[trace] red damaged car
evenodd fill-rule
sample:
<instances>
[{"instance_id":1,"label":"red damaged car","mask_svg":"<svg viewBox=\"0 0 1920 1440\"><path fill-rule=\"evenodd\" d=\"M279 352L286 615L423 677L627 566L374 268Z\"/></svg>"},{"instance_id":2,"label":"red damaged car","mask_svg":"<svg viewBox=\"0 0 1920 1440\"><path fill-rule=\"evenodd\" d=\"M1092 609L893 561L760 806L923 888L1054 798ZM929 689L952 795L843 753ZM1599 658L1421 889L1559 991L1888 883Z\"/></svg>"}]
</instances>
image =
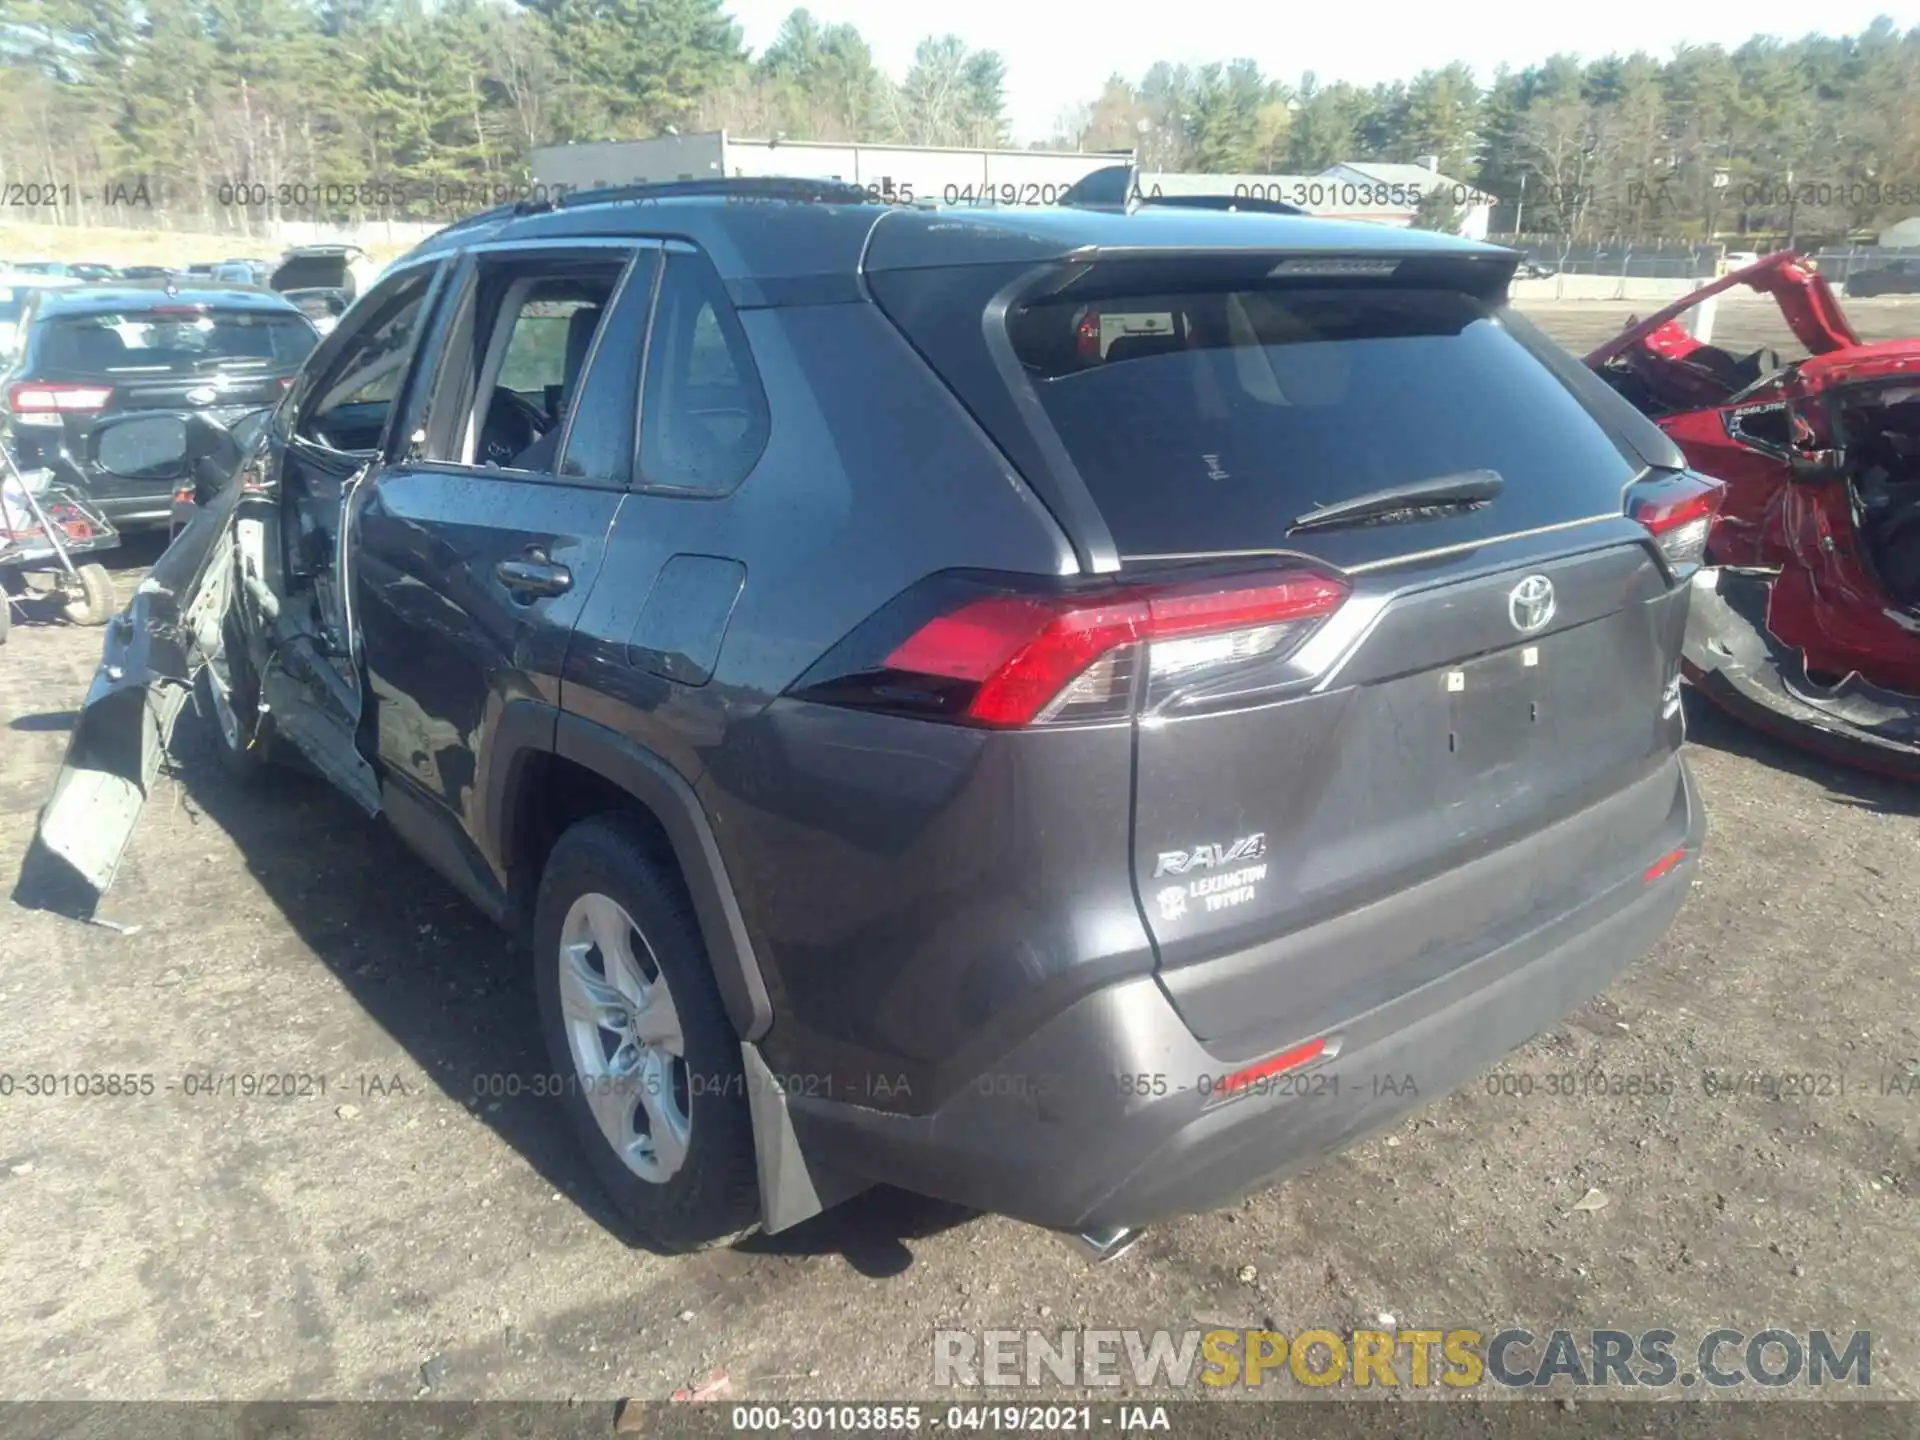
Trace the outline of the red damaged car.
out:
<instances>
[{"instance_id":1,"label":"red damaged car","mask_svg":"<svg viewBox=\"0 0 1920 1440\"><path fill-rule=\"evenodd\" d=\"M1589 366L1675 440L1691 466L1726 483L1707 536L1707 564L1695 581L1684 661L1688 678L1715 703L1765 730L1844 762L1920 778L1920 338L1862 344L1822 276L1793 251L1783 251L1737 270L1637 324L1584 358ZM1809 358L1786 363L1771 349L1740 356L1693 338L1678 318L1710 296L1742 284L1773 298Z\"/></svg>"}]
</instances>

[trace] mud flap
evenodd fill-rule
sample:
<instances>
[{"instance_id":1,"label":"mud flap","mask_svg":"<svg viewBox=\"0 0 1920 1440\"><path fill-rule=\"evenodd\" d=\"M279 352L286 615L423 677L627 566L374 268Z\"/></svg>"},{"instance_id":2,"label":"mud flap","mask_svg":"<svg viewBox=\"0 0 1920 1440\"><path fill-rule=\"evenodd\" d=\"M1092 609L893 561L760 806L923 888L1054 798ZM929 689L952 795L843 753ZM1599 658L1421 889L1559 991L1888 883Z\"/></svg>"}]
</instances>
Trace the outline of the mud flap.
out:
<instances>
[{"instance_id":1,"label":"mud flap","mask_svg":"<svg viewBox=\"0 0 1920 1440\"><path fill-rule=\"evenodd\" d=\"M827 1168L804 1156L788 1110L787 1096L754 1042L742 1042L741 1051L755 1147L763 1232L771 1235L784 1231L872 1187L871 1182Z\"/></svg>"},{"instance_id":2,"label":"mud flap","mask_svg":"<svg viewBox=\"0 0 1920 1440\"><path fill-rule=\"evenodd\" d=\"M90 920L114 878L209 643L215 645L230 593L230 507L198 515L161 557L128 606L108 627L103 656L69 740L65 758L12 893L16 904Z\"/></svg>"},{"instance_id":3,"label":"mud flap","mask_svg":"<svg viewBox=\"0 0 1920 1440\"><path fill-rule=\"evenodd\" d=\"M1920 697L1884 689L1853 673L1828 686L1809 677L1803 653L1781 643L1765 628L1771 573L1727 568L1701 570L1693 580L1684 657L1686 677L1713 703L1759 729L1839 763L1910 778L1920 778Z\"/></svg>"}]
</instances>

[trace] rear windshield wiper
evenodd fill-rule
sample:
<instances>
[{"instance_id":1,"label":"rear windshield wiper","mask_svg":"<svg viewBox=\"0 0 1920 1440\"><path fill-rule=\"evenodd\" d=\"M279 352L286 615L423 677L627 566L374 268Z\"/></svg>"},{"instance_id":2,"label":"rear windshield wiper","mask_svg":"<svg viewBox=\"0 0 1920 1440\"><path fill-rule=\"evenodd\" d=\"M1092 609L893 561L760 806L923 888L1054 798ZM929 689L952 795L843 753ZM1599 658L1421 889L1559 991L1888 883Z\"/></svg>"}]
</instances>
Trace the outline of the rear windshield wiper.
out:
<instances>
[{"instance_id":1,"label":"rear windshield wiper","mask_svg":"<svg viewBox=\"0 0 1920 1440\"><path fill-rule=\"evenodd\" d=\"M1429 478L1338 501L1294 518L1287 533L1428 519L1478 509L1499 496L1505 483L1500 475L1491 469L1475 469Z\"/></svg>"}]
</instances>

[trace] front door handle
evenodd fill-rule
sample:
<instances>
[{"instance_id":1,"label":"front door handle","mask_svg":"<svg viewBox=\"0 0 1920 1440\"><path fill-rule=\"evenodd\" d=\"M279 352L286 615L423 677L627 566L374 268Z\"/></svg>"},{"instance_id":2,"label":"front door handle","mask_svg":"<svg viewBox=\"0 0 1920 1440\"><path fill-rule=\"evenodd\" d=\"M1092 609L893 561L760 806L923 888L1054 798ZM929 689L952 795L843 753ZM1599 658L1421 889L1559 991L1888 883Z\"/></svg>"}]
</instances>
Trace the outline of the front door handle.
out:
<instances>
[{"instance_id":1,"label":"front door handle","mask_svg":"<svg viewBox=\"0 0 1920 1440\"><path fill-rule=\"evenodd\" d=\"M525 556L500 560L495 567L496 578L525 604L536 598L557 596L566 593L572 586L572 577L569 569L536 552Z\"/></svg>"}]
</instances>

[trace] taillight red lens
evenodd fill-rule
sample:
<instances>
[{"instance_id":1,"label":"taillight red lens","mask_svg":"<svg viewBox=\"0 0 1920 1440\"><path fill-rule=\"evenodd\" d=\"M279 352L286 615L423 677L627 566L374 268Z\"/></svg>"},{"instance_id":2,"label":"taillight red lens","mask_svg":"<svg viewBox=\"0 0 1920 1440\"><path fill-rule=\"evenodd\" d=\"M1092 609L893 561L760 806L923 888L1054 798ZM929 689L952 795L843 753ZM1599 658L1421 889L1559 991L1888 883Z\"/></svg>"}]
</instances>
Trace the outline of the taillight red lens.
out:
<instances>
[{"instance_id":1,"label":"taillight red lens","mask_svg":"<svg viewBox=\"0 0 1920 1440\"><path fill-rule=\"evenodd\" d=\"M1133 711L1143 658L1148 702L1250 661L1282 658L1345 599L1349 587L1337 578L1305 570L1195 582L1125 586L1089 593L1050 595L998 590L972 593L940 607L871 661L861 661L859 640L850 640L851 654L826 660L796 688L811 698L871 708L900 710L996 728L1125 717Z\"/></svg>"},{"instance_id":2,"label":"taillight red lens","mask_svg":"<svg viewBox=\"0 0 1920 1440\"><path fill-rule=\"evenodd\" d=\"M1723 483L1717 480L1690 472L1666 481L1636 487L1629 502L1629 514L1652 534L1670 563L1680 569L1704 562L1709 533L1725 492Z\"/></svg>"},{"instance_id":3,"label":"taillight red lens","mask_svg":"<svg viewBox=\"0 0 1920 1440\"><path fill-rule=\"evenodd\" d=\"M1076 328L1076 353L1083 364L1097 362L1102 358L1101 343L1101 322L1098 313L1089 311L1079 322Z\"/></svg>"},{"instance_id":4,"label":"taillight red lens","mask_svg":"<svg viewBox=\"0 0 1920 1440\"><path fill-rule=\"evenodd\" d=\"M23 381L12 384L8 391L8 408L16 415L35 413L75 413L94 412L105 408L112 396L112 387L107 387Z\"/></svg>"},{"instance_id":5,"label":"taillight red lens","mask_svg":"<svg viewBox=\"0 0 1920 1440\"><path fill-rule=\"evenodd\" d=\"M1140 638L1150 624L1150 609L1143 599L1117 596L1108 602L1091 604L1020 597L989 597L932 620L886 658L890 670L978 683L964 717L985 726L1018 726L1033 722L1075 677L1106 653ZM1090 700L1112 701L1114 685Z\"/></svg>"}]
</instances>

